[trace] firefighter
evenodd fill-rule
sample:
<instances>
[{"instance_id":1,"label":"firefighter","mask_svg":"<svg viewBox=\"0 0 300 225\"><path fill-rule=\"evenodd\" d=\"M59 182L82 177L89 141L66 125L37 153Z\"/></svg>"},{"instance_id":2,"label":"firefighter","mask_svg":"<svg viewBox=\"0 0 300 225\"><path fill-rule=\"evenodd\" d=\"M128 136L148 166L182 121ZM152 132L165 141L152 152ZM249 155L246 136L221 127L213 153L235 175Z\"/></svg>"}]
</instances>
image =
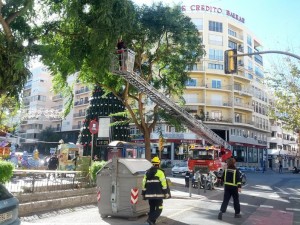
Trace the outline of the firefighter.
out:
<instances>
[{"instance_id":1,"label":"firefighter","mask_svg":"<svg viewBox=\"0 0 300 225\"><path fill-rule=\"evenodd\" d=\"M231 196L233 197L234 208L235 212L235 218L241 218L240 210L239 193L240 191L241 193L241 174L239 170L235 167L236 160L233 158L229 158L227 161L227 168L224 172L221 179L222 179L224 186L224 195L223 200L218 217L219 220L222 220L222 214L225 213Z\"/></svg>"},{"instance_id":2,"label":"firefighter","mask_svg":"<svg viewBox=\"0 0 300 225\"><path fill-rule=\"evenodd\" d=\"M167 183L166 177L164 171L159 168L160 166L160 160L158 157L154 157L151 162L152 162L153 166L148 170L147 170L145 175L143 179L143 189L142 191L143 199L146 200L148 199L150 208L148 215L147 223L150 225L153 225L162 212L163 206L163 199L171 198L170 197L170 190Z\"/></svg>"}]
</instances>

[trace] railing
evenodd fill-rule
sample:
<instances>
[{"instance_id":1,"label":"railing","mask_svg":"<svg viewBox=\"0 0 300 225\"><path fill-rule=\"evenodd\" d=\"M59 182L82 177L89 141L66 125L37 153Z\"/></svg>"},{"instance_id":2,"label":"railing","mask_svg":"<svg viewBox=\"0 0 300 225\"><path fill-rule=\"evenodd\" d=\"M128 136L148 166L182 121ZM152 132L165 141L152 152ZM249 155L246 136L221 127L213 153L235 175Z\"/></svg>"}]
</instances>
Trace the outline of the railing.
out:
<instances>
[{"instance_id":1,"label":"railing","mask_svg":"<svg viewBox=\"0 0 300 225\"><path fill-rule=\"evenodd\" d=\"M96 185L90 180L88 176L80 171L64 171L42 170L15 170L13 177L10 182L5 184L6 187L11 193L16 194L27 193L52 191L83 188Z\"/></svg>"}]
</instances>

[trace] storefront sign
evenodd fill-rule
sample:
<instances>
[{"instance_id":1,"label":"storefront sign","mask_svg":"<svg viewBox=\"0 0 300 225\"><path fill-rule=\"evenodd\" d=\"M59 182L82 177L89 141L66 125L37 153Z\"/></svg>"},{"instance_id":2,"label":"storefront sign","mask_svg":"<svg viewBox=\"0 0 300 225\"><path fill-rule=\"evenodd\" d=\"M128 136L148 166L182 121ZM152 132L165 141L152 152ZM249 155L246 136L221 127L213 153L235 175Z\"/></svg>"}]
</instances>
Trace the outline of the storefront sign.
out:
<instances>
[{"instance_id":1,"label":"storefront sign","mask_svg":"<svg viewBox=\"0 0 300 225\"><path fill-rule=\"evenodd\" d=\"M237 14L230 11L231 10L226 10L221 8L207 5L201 5L193 4L191 5L182 5L181 8L182 12L201 12L199 11L206 12L216 13L219 14L223 14L227 16L231 17L236 20L240 22L245 23L245 19Z\"/></svg>"}]
</instances>

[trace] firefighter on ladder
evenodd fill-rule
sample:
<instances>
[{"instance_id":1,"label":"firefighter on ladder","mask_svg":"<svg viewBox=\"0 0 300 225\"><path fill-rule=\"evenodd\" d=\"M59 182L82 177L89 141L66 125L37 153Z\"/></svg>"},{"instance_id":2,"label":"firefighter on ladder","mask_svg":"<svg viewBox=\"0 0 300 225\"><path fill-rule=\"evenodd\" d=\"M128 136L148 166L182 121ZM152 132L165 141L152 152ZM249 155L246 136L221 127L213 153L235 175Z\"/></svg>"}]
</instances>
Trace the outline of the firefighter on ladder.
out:
<instances>
[{"instance_id":1,"label":"firefighter on ladder","mask_svg":"<svg viewBox=\"0 0 300 225\"><path fill-rule=\"evenodd\" d=\"M152 162L153 166L148 170L147 170L145 175L143 179L143 186L142 195L144 200L148 199L150 208L148 215L147 223L150 225L153 225L162 212L163 206L163 199L171 198L170 197L170 189L169 189L164 171L159 168L160 166L160 160L158 157L154 157L151 162Z\"/></svg>"},{"instance_id":2,"label":"firefighter on ladder","mask_svg":"<svg viewBox=\"0 0 300 225\"><path fill-rule=\"evenodd\" d=\"M126 46L123 40L121 39L123 38L119 38L118 40L117 47L117 53L119 57L119 70L124 71L126 71L126 59L127 61L126 52Z\"/></svg>"}]
</instances>

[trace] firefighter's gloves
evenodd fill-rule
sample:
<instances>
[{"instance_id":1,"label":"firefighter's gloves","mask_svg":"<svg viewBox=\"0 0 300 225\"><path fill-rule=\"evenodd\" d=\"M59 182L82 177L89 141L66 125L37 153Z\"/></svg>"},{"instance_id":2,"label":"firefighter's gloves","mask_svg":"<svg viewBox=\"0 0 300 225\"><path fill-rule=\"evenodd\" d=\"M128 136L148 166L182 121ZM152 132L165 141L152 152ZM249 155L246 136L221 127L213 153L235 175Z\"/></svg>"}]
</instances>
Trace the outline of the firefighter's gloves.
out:
<instances>
[{"instance_id":1,"label":"firefighter's gloves","mask_svg":"<svg viewBox=\"0 0 300 225\"><path fill-rule=\"evenodd\" d=\"M167 194L164 194L165 199L166 199L170 198L170 194L166 193Z\"/></svg>"}]
</instances>

